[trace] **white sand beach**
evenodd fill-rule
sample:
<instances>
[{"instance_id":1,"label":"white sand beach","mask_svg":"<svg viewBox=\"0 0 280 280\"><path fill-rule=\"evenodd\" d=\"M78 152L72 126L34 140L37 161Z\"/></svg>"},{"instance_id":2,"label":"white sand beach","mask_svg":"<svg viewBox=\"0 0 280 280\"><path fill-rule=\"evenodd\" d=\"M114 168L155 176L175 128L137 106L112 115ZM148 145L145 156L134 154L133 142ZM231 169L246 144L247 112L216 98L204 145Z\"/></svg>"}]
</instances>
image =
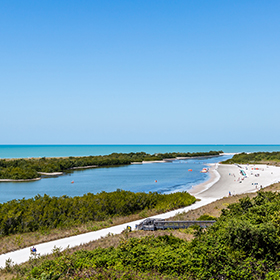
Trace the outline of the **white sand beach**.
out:
<instances>
[{"instance_id":1,"label":"white sand beach","mask_svg":"<svg viewBox=\"0 0 280 280\"><path fill-rule=\"evenodd\" d=\"M272 184L280 181L280 167L278 167L267 165L234 165L218 164L216 165L212 165L209 170L210 174L210 179L206 182L195 187L189 191L194 196L201 199L206 198L221 198L229 195L229 191L232 195L251 192L258 191L261 187L263 188ZM246 176L243 176L240 172L241 169L245 172Z\"/></svg>"},{"instance_id":2,"label":"white sand beach","mask_svg":"<svg viewBox=\"0 0 280 280\"><path fill-rule=\"evenodd\" d=\"M164 219L172 217L181 212L186 212L208 204L221 198L229 195L229 191L232 195L244 193L254 192L260 189L280 181L280 167L269 166L265 165L233 165L215 164L210 166L210 179L206 182L195 187L188 192L201 200L194 204L184 208L179 209L151 217ZM41 255L52 253L54 246L64 249L93 241L106 236L110 233L117 234L121 233L128 225L134 229L136 224L138 224L144 219L96 231L57 240L40 244L35 244L35 246ZM0 267L4 267L7 259L11 258L13 262L19 264L28 261L30 254L30 248L26 248L0 255ZM241 175L240 170L243 170L246 174L246 176Z\"/></svg>"},{"instance_id":3,"label":"white sand beach","mask_svg":"<svg viewBox=\"0 0 280 280\"><path fill-rule=\"evenodd\" d=\"M208 164L209 168L208 172L210 176L209 180L198 185L196 185L191 189L187 191L192 195L196 196L196 197L201 193L205 191L219 181L220 177L220 175L217 169L219 165L219 163L216 163L212 164Z\"/></svg>"}]
</instances>

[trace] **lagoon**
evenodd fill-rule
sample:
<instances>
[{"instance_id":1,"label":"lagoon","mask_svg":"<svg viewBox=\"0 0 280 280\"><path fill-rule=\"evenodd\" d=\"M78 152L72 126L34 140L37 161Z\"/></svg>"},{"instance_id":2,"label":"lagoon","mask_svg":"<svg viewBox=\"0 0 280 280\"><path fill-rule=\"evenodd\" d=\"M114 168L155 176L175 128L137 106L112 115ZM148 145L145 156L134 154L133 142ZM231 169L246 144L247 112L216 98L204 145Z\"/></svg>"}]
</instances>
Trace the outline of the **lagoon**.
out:
<instances>
[{"instance_id":1,"label":"lagoon","mask_svg":"<svg viewBox=\"0 0 280 280\"><path fill-rule=\"evenodd\" d=\"M177 160L171 162L161 163L152 163L122 166L118 167L96 168L71 172L58 177L44 178L38 181L30 182L0 182L0 203L15 199L30 198L38 194L41 195L47 194L51 196L60 196L64 195L71 196L80 196L89 192L96 193L103 191L110 192L120 189L136 192L142 192L156 191L162 193L168 193L178 191L188 190L193 186L208 180L209 174L199 172L210 163L215 163L230 158L232 155L226 155L217 157ZM192 168L192 172L187 170Z\"/></svg>"}]
</instances>

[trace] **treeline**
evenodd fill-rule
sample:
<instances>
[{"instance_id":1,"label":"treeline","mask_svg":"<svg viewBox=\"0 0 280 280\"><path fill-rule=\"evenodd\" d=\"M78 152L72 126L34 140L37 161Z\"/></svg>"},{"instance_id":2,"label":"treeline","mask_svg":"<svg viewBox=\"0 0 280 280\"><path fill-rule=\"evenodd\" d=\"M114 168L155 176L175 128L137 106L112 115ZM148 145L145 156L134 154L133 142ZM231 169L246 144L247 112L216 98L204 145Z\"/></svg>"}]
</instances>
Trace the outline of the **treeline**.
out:
<instances>
[{"instance_id":1,"label":"treeline","mask_svg":"<svg viewBox=\"0 0 280 280\"><path fill-rule=\"evenodd\" d=\"M113 275L130 275L131 278L121 278L125 279L138 279L137 275L141 274L142 279L164 279L169 276L171 277L166 279L252 279L280 279L280 220L279 216L280 210L280 194L259 192L257 196L251 200L247 197L242 199L237 203L228 206L214 225L204 231L198 227L195 231L195 238L190 242L167 235L159 237L150 236L143 238L133 238L122 241L118 247L103 249L99 248L91 251L81 250L72 254L64 253L54 259L44 261L39 265L33 265L25 275L29 279L42 279L51 275L55 279L116 279ZM162 278L158 277L158 273Z\"/></svg>"},{"instance_id":2,"label":"treeline","mask_svg":"<svg viewBox=\"0 0 280 280\"><path fill-rule=\"evenodd\" d=\"M236 154L231 158L221 163L226 164L230 164L237 163L241 164L254 163L269 162L273 161L276 162L280 162L280 152L256 152L254 153L248 153L250 154L244 153Z\"/></svg>"},{"instance_id":3,"label":"treeline","mask_svg":"<svg viewBox=\"0 0 280 280\"><path fill-rule=\"evenodd\" d=\"M38 172L50 173L57 172L63 172L71 169L77 167L96 166L100 167L105 166L114 166L127 165L133 162L137 162L157 160L167 159L179 157L188 157L211 156L216 156L223 152L211 151L209 152L185 153L170 153L148 154L144 152L132 153L113 153L109 155L99 156L74 157L60 158L49 158L41 157L43 158L19 159L4 159L0 160L0 179L34 179L42 176Z\"/></svg>"},{"instance_id":4,"label":"treeline","mask_svg":"<svg viewBox=\"0 0 280 280\"><path fill-rule=\"evenodd\" d=\"M128 191L118 190L110 193L103 192L96 194L89 193L79 197L70 197L66 196L56 197L51 197L47 195L42 196L38 195L34 198L28 199L13 200L6 203L0 204L0 237L16 233L30 232L47 229L69 227L93 221L102 221L117 216L125 216L139 212L145 209L156 209L161 212L186 206L193 203L197 200L186 192L175 193L171 194L160 194L155 192L145 193L135 193Z\"/></svg>"}]
</instances>

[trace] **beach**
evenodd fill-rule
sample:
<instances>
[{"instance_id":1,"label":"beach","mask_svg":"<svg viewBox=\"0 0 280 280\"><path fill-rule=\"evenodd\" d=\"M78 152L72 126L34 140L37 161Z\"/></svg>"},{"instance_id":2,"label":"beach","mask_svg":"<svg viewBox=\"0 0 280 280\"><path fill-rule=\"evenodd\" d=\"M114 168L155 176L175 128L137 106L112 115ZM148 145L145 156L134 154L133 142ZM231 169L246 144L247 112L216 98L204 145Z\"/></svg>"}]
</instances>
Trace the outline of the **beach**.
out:
<instances>
[{"instance_id":1,"label":"beach","mask_svg":"<svg viewBox=\"0 0 280 280\"><path fill-rule=\"evenodd\" d=\"M246 193L250 192L254 192L270 185L276 183L280 181L280 167L278 167L267 165L235 165L221 164L217 163L210 166L209 171L210 175L210 179L206 182L202 184L196 186L191 189L189 193L200 199L213 198L220 198L231 195ZM244 177L240 172L242 169L245 173Z\"/></svg>"},{"instance_id":2,"label":"beach","mask_svg":"<svg viewBox=\"0 0 280 280\"><path fill-rule=\"evenodd\" d=\"M188 191L190 194L196 196L205 191L211 187L220 180L220 175L217 169L219 165L219 163L215 163L213 164L208 164L209 168L208 172L210 177L208 180L200 184L194 186L189 190Z\"/></svg>"}]
</instances>

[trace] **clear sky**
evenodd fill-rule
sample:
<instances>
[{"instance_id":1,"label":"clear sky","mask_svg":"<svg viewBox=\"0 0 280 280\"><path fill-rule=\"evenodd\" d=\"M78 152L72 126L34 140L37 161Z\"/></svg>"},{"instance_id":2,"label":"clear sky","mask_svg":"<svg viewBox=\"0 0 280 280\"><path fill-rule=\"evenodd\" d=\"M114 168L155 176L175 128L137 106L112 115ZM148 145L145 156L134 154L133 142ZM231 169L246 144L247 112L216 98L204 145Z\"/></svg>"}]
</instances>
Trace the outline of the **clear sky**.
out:
<instances>
[{"instance_id":1,"label":"clear sky","mask_svg":"<svg viewBox=\"0 0 280 280\"><path fill-rule=\"evenodd\" d=\"M258 1L234 0L230 1L170 0L89 1L53 0L1 0L0 8L0 144L194 144L280 144L280 1Z\"/></svg>"}]
</instances>

